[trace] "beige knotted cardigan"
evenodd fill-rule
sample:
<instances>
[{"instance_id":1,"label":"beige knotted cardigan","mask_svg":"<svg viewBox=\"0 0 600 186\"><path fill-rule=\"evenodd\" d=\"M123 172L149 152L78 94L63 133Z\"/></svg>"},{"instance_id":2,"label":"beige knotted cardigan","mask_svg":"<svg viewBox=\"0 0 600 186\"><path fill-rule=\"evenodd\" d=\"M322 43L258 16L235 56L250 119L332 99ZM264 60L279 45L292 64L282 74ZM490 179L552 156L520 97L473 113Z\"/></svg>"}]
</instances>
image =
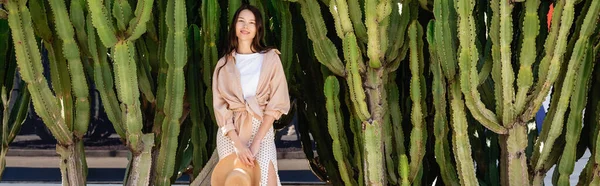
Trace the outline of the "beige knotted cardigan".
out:
<instances>
[{"instance_id":1,"label":"beige knotted cardigan","mask_svg":"<svg viewBox=\"0 0 600 186\"><path fill-rule=\"evenodd\" d=\"M288 88L282 64L278 55L279 51L275 49L271 49L265 53L259 79L256 95L245 100L243 96L240 79L240 74L235 65L235 51L219 60L214 71L212 82L213 100L214 113L217 124L222 135L226 135L231 130L236 130L242 142L247 143L252 135L252 116L261 121L264 115L270 115L276 120L280 118L282 114L287 114L290 108Z\"/></svg>"}]
</instances>

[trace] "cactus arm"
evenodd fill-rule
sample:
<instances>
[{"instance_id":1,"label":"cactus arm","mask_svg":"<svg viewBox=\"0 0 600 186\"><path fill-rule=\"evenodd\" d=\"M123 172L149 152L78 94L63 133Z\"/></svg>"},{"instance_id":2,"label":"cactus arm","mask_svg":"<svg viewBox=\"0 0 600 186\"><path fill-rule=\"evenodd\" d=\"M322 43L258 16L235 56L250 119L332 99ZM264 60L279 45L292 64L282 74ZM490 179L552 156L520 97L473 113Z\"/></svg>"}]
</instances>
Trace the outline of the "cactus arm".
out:
<instances>
[{"instance_id":1,"label":"cactus arm","mask_svg":"<svg viewBox=\"0 0 600 186\"><path fill-rule=\"evenodd\" d=\"M127 33L129 36L126 40L132 41L137 39L143 34L146 32L147 24L150 19L152 13L152 9L154 2L154 0L140 0L137 4L135 14L135 18L132 19L129 24L129 29L128 27Z\"/></svg>"},{"instance_id":2,"label":"cactus arm","mask_svg":"<svg viewBox=\"0 0 600 186\"><path fill-rule=\"evenodd\" d=\"M30 0L29 2L28 0L28 5L31 11L32 20L34 25L35 30L35 34L40 37L47 42L52 41L53 34L48 24L47 15L44 4L43 0Z\"/></svg>"},{"instance_id":3,"label":"cactus arm","mask_svg":"<svg viewBox=\"0 0 600 186\"><path fill-rule=\"evenodd\" d=\"M25 119L31 98L30 94L26 86L23 86L18 94L17 101L14 104L9 113L7 121L8 121L8 127L11 131L8 131L6 141L12 142L16 136L20 131L20 129ZM12 97L17 95L10 95ZM5 109L7 108L9 107L5 107Z\"/></svg>"},{"instance_id":4,"label":"cactus arm","mask_svg":"<svg viewBox=\"0 0 600 186\"><path fill-rule=\"evenodd\" d=\"M544 73L548 75L546 75L545 79L539 79L540 82L538 82L539 91L535 90L537 94L534 93L533 97L529 104L527 108L522 115L521 120L526 121L532 118L539 108L549 91L551 86L556 80L560 71L561 62L565 53L567 44L567 39L573 22L574 16L574 2L571 0L566 0L564 5L563 12L561 17L555 17L552 19L561 19L559 31L554 48L553 52L552 57L550 57L548 67L546 72L543 72L542 65L544 62L543 58L540 67L540 73Z\"/></svg>"},{"instance_id":5,"label":"cactus arm","mask_svg":"<svg viewBox=\"0 0 600 186\"><path fill-rule=\"evenodd\" d=\"M219 30L218 30L220 22L219 21L220 10L218 1L212 0L203 0L202 13L203 20L202 25L214 25L209 27L209 29L202 29L208 32L203 32L204 48L202 53L204 60L204 68L203 66L204 74L203 79L207 88L207 90L211 90L211 76L216 65L218 61L218 55L216 46L219 36ZM216 123L214 116L212 97L212 91L207 91L205 99L205 103L209 110L212 120Z\"/></svg>"},{"instance_id":6,"label":"cactus arm","mask_svg":"<svg viewBox=\"0 0 600 186\"><path fill-rule=\"evenodd\" d=\"M342 0L335 0L338 14L340 15L339 18L340 24L342 29L344 33L348 32L352 32L354 31L353 26L353 24L351 20L349 11L349 7L347 2Z\"/></svg>"},{"instance_id":7,"label":"cactus arm","mask_svg":"<svg viewBox=\"0 0 600 186\"><path fill-rule=\"evenodd\" d=\"M326 99L327 120L329 132L333 140L332 146L333 152L335 158L338 163L340 174L345 185L356 185L356 182L352 182L351 175L351 168L349 163L345 157L343 151L342 136L340 133L340 128L344 129L343 128L343 119L341 115L340 104L338 97L340 85L335 76L330 76L325 80L324 92Z\"/></svg>"},{"instance_id":8,"label":"cactus arm","mask_svg":"<svg viewBox=\"0 0 600 186\"><path fill-rule=\"evenodd\" d=\"M206 118L207 120L204 104L204 86L202 81L191 81L187 83L188 95L197 95L195 96L188 96L190 107L190 118L192 125L191 141L193 146L193 155L192 159L193 169L193 177L197 176L203 168L205 159L208 159L207 146L206 148L207 140L207 133L204 125ZM189 28L189 43L191 50L191 59L188 60L189 64L187 71L187 79L192 80L196 80L201 78L201 74L195 72L200 71L201 59L200 53L202 46L200 30L194 23Z\"/></svg>"},{"instance_id":9,"label":"cactus arm","mask_svg":"<svg viewBox=\"0 0 600 186\"><path fill-rule=\"evenodd\" d=\"M73 23L73 27L75 28L76 32L75 32L79 46L81 47L81 51L83 54L83 56L89 56L88 42L87 41L88 37L86 31L85 33L86 22L86 18L84 14L85 8L85 2L81 0L72 0L70 6L70 11L69 13L71 22Z\"/></svg>"},{"instance_id":10,"label":"cactus arm","mask_svg":"<svg viewBox=\"0 0 600 186\"><path fill-rule=\"evenodd\" d=\"M435 39L435 35L437 27L435 27L436 21L431 20L428 25L427 38L429 44L429 48L431 56L431 64L430 68L433 75L432 90L433 100L435 109L434 124L435 145L434 150L436 161L440 167L440 172L443 180L446 185L459 185L454 166L452 165L447 134L448 134L449 130L446 118L447 118L446 107L447 106L446 99L446 83L444 79L444 75L441 68L440 61L441 56L439 55L440 47Z\"/></svg>"},{"instance_id":11,"label":"cactus arm","mask_svg":"<svg viewBox=\"0 0 600 186\"><path fill-rule=\"evenodd\" d=\"M461 89L465 96L466 105L477 120L487 128L497 133L502 134L506 133L506 129L500 125L494 113L487 109L481 100L477 87L478 81L477 64L478 52L475 46L475 34L474 21L471 13L474 6L473 2L469 0L461 0L455 4L456 9L460 17L459 22L459 34L460 46L459 55L460 81Z\"/></svg>"},{"instance_id":12,"label":"cactus arm","mask_svg":"<svg viewBox=\"0 0 600 186\"><path fill-rule=\"evenodd\" d=\"M405 186L409 186L410 184L408 176L409 174L409 167L408 158L405 154L401 154L400 157L400 166L399 171L401 174L401 179L402 177L401 184L399 185Z\"/></svg>"},{"instance_id":13,"label":"cactus arm","mask_svg":"<svg viewBox=\"0 0 600 186\"><path fill-rule=\"evenodd\" d=\"M389 112L386 112L383 118L383 137L384 151L386 171L387 172L386 177L389 185L397 185L398 181L398 176L396 175L397 171L395 162L393 156L395 154L393 141L394 133L392 126L391 116ZM384 107L389 108L389 104L384 102Z\"/></svg>"},{"instance_id":14,"label":"cactus arm","mask_svg":"<svg viewBox=\"0 0 600 186\"><path fill-rule=\"evenodd\" d=\"M313 42L313 46L315 55L320 63L324 65L335 74L339 76L346 76L343 64L339 58L337 51L334 44L326 37L327 31L322 15L320 11L319 5L316 0L302 0L298 2L301 4L301 13L303 18L304 18L309 38Z\"/></svg>"},{"instance_id":15,"label":"cactus arm","mask_svg":"<svg viewBox=\"0 0 600 186\"><path fill-rule=\"evenodd\" d=\"M126 30L128 25L128 21L130 21L132 17L132 12L131 7L128 0L114 0L112 8L112 14L114 18L117 22L117 26L120 31L124 31Z\"/></svg>"},{"instance_id":16,"label":"cactus arm","mask_svg":"<svg viewBox=\"0 0 600 186\"><path fill-rule=\"evenodd\" d=\"M88 97L88 87L79 53L80 51L76 42L74 39L74 30L70 21L64 1L57 0L53 0L49 2L53 12L57 32L63 43L63 53L68 62L72 88L76 99L75 106L75 117L74 126L75 136L81 139L86 132L89 124L90 112L90 105Z\"/></svg>"},{"instance_id":17,"label":"cactus arm","mask_svg":"<svg viewBox=\"0 0 600 186\"><path fill-rule=\"evenodd\" d=\"M153 103L155 102L154 90L152 76L151 78L149 59L150 55L148 51L147 47L143 39L139 39L141 40L136 40L136 48L139 55L137 66L138 70L138 74L139 86L140 92L142 92L147 101Z\"/></svg>"},{"instance_id":18,"label":"cactus arm","mask_svg":"<svg viewBox=\"0 0 600 186\"><path fill-rule=\"evenodd\" d=\"M392 3L392 10L390 18L390 24L391 26L389 30L388 35L390 39L385 57L387 61L393 61L387 64L394 70L396 69L394 61L399 61L404 59L404 55L402 55L403 49L409 48L405 46L408 42L406 39L406 30L411 20L411 3L399 3L403 6L399 7ZM398 15L394 15L399 12L398 11L402 13ZM401 10L398 8L402 8Z\"/></svg>"},{"instance_id":19,"label":"cactus arm","mask_svg":"<svg viewBox=\"0 0 600 186\"><path fill-rule=\"evenodd\" d=\"M168 0L167 9L172 9L172 11L167 11L167 14L171 13L173 15L167 15L167 25L169 38L173 38L173 41L167 43L167 47L173 50L173 54L166 54L166 59L169 66L167 75L165 101L164 109L166 116L162 124L161 144L156 166L156 175L154 184L161 185L167 185L171 182L170 178L174 170L175 159L170 157L175 157L178 141L177 141L180 130L180 120L183 110L183 97L185 89L185 81L183 68L187 62L187 46L186 41L187 37L187 22L185 4L185 0Z\"/></svg>"},{"instance_id":20,"label":"cactus arm","mask_svg":"<svg viewBox=\"0 0 600 186\"><path fill-rule=\"evenodd\" d=\"M363 156L364 151L363 150L364 148L362 142L361 126L361 122L356 118L355 114L351 114L350 117L351 130L353 134L353 142L354 140L353 146L354 150L353 161L356 165L358 176L357 184L360 186L364 186L364 182L363 165L362 166L364 154ZM346 96L346 104L350 106L350 103L349 96Z\"/></svg>"},{"instance_id":21,"label":"cactus arm","mask_svg":"<svg viewBox=\"0 0 600 186\"><path fill-rule=\"evenodd\" d=\"M440 56L440 61L442 67L442 71L447 79L451 82L454 78L456 73L456 48L455 46L456 42L456 38L454 33L456 33L456 12L453 7L454 2L451 0L435 0L434 13L438 21L435 22L435 40L441 47L436 47L437 53L435 54Z\"/></svg>"},{"instance_id":22,"label":"cactus arm","mask_svg":"<svg viewBox=\"0 0 600 186\"><path fill-rule=\"evenodd\" d=\"M365 23L367 30L367 34L368 40L367 44L368 46L367 50L367 54L369 58L369 66L372 68L377 68L381 67L381 63L380 54L381 50L379 33L378 16L378 0L365 0Z\"/></svg>"},{"instance_id":23,"label":"cactus arm","mask_svg":"<svg viewBox=\"0 0 600 186\"><path fill-rule=\"evenodd\" d=\"M128 146L130 146L133 153L137 153L141 152L143 146L139 146L142 134L142 122L139 99L139 94L137 76L137 69L135 66L132 54L135 50L132 43L128 41L124 41L116 44L113 49L114 63L113 68L115 76L115 80L117 83L117 95L121 103L121 109L123 113L123 123L125 126Z\"/></svg>"},{"instance_id":24,"label":"cactus arm","mask_svg":"<svg viewBox=\"0 0 600 186\"><path fill-rule=\"evenodd\" d=\"M228 23L232 23L229 21L234 21L233 18L235 17L233 17L235 13L240 6L241 8L242 2L241 0L228 0L228 20L227 18Z\"/></svg>"},{"instance_id":25,"label":"cactus arm","mask_svg":"<svg viewBox=\"0 0 600 186\"><path fill-rule=\"evenodd\" d=\"M509 125L515 117L514 108L514 101L515 97L514 88L514 75L512 66L511 61L511 43L513 39L512 36L513 32L512 27L512 5L510 1L501 0L500 5L500 61L495 61L501 63L501 81L503 102L502 119L502 123L507 127L512 127L507 125Z\"/></svg>"},{"instance_id":26,"label":"cactus arm","mask_svg":"<svg viewBox=\"0 0 600 186\"><path fill-rule=\"evenodd\" d=\"M494 93L496 106L495 109L498 117L502 118L503 111L504 107L503 100L503 91L501 73L501 63L497 62L501 61L500 54L500 32L499 34L500 26L500 6L499 0L491 0L490 4L490 8L492 12L491 21L489 28L489 34L492 45L491 48L492 66L492 70L491 75L494 82Z\"/></svg>"},{"instance_id":27,"label":"cactus arm","mask_svg":"<svg viewBox=\"0 0 600 186\"><path fill-rule=\"evenodd\" d=\"M203 80L205 81L205 85L210 86L211 82L210 83L212 71L216 65L218 58L217 54L216 43L218 40L219 8L219 3L214 0L204 0L202 4L202 11L203 25L212 25L207 29L203 29L204 42L203 57L205 62L204 71L204 75ZM209 107L212 108L212 105Z\"/></svg>"},{"instance_id":28,"label":"cactus arm","mask_svg":"<svg viewBox=\"0 0 600 186\"><path fill-rule=\"evenodd\" d=\"M280 47L281 55L280 55L282 63L284 67L284 71L286 72L286 77L288 77L288 82L290 81L289 78L291 77L290 73L290 68L292 65L294 57L293 42L293 33L292 16L290 11L289 2L285 2L277 0L272 1L272 2L278 11L279 16L281 21L281 34Z\"/></svg>"},{"instance_id":29,"label":"cactus arm","mask_svg":"<svg viewBox=\"0 0 600 186\"><path fill-rule=\"evenodd\" d=\"M539 32L539 23L537 11L540 3L539 0L531 0L525 2L525 15L522 27L523 33L523 38L521 46L520 61L521 66L520 67L518 75L517 80L518 89L515 102L515 113L521 113L524 108L526 103L527 93L532 85L533 83L533 74L531 66L536 60L536 48L530 47L536 45L536 38Z\"/></svg>"},{"instance_id":30,"label":"cactus arm","mask_svg":"<svg viewBox=\"0 0 600 186\"><path fill-rule=\"evenodd\" d=\"M88 1L88 8L89 12L92 16L93 25L97 29L97 33L105 47L109 48L115 45L117 41L116 33L111 20L112 20L111 16L109 15L106 7L102 3L102 1ZM105 2L111 2L110 0Z\"/></svg>"},{"instance_id":31,"label":"cactus arm","mask_svg":"<svg viewBox=\"0 0 600 186\"><path fill-rule=\"evenodd\" d=\"M168 65L166 59L167 50L171 50L167 46L167 42L173 39L169 38L166 20L167 16L171 14L172 8L168 9L166 1L162 0L158 5L159 13L158 20L159 36L160 40L158 42L158 68L156 96L156 108L154 118L152 131L156 134L155 139L155 145L160 147L160 142L161 128L163 120L165 116L164 105L165 101L166 87L166 80L168 69ZM210 65L206 68L210 69ZM202 18L205 18L204 13ZM205 6L200 6L204 8ZM202 74L206 75L205 73ZM210 84L206 85L209 86Z\"/></svg>"},{"instance_id":32,"label":"cactus arm","mask_svg":"<svg viewBox=\"0 0 600 186\"><path fill-rule=\"evenodd\" d=\"M581 62L585 63L579 68L579 78L575 80L574 94L572 96L570 104L570 110L567 122L566 135L566 144L558 165L560 176L558 180L559 185L569 185L569 178L573 171L576 159L575 155L577 146L582 128L583 118L582 120L583 110L587 102L588 84L593 69L594 61L592 58L592 47L590 43L588 43L587 50L585 54L585 59Z\"/></svg>"},{"instance_id":33,"label":"cactus arm","mask_svg":"<svg viewBox=\"0 0 600 186\"><path fill-rule=\"evenodd\" d=\"M486 55L486 57L484 57L484 63L478 75L479 82L478 85L479 86L483 85L487 80L489 76L492 71L493 67L493 62L491 58L491 55ZM490 45L489 47L491 48L491 43L489 43ZM491 50L490 48L489 50Z\"/></svg>"},{"instance_id":34,"label":"cactus arm","mask_svg":"<svg viewBox=\"0 0 600 186\"><path fill-rule=\"evenodd\" d=\"M556 139L560 134L563 128L564 114L566 110L573 92L575 74L581 66L580 62L585 58L586 47L589 47L589 39L595 28L595 25L599 15L600 9L600 2L594 0L586 14L586 18L581 28L580 35L573 49L573 52L569 61L566 74L563 83L562 89L560 93L560 97L558 101L559 105L554 116L551 121L551 126L546 140L536 144L536 150L534 151L534 157L538 157L538 159L533 159L532 161L536 171L541 169L543 164L549 155L552 148L545 148L542 146L552 147ZM565 8L562 19L573 20L573 11L572 9L573 5L571 1L567 1ZM557 49L564 48L564 42L558 40ZM554 58L560 56L565 52L564 51L556 51L561 55L554 54ZM557 62L558 64L559 59L553 58L553 63ZM550 67L551 71L554 68ZM535 156L537 153L540 156ZM552 78L550 75L548 78Z\"/></svg>"},{"instance_id":35,"label":"cactus arm","mask_svg":"<svg viewBox=\"0 0 600 186\"><path fill-rule=\"evenodd\" d=\"M362 20L362 11L359 3L358 0L348 0L347 2L349 15L352 22L352 26L354 27L354 31L356 35L360 42L365 43L367 43L367 37L366 28Z\"/></svg>"},{"instance_id":36,"label":"cactus arm","mask_svg":"<svg viewBox=\"0 0 600 186\"><path fill-rule=\"evenodd\" d=\"M379 4L377 6L377 16L379 39L380 44L379 59L381 59L383 64L385 58L385 54L388 48L389 41L388 34L388 30L390 23L390 15L392 10L391 1L392 0L380 0Z\"/></svg>"},{"instance_id":37,"label":"cactus arm","mask_svg":"<svg viewBox=\"0 0 600 186\"><path fill-rule=\"evenodd\" d=\"M465 110L460 90L458 83L451 83L450 86L451 101L450 99L451 116L452 120L451 123L453 131L452 135L452 140L454 156L456 161L457 171L461 186L462 185L479 185L475 175L474 165L471 153L471 146L469 142L467 122Z\"/></svg>"},{"instance_id":38,"label":"cactus arm","mask_svg":"<svg viewBox=\"0 0 600 186\"><path fill-rule=\"evenodd\" d=\"M372 116L369 112L367 104L365 100L366 96L365 91L363 87L363 81L360 74L360 69L359 65L363 62L362 61L361 53L358 47L355 35L351 32L347 33L343 41L344 51L346 63L347 75L347 79L350 90L351 101L353 102L353 108L358 117L362 122L367 120Z\"/></svg>"},{"instance_id":39,"label":"cactus arm","mask_svg":"<svg viewBox=\"0 0 600 186\"><path fill-rule=\"evenodd\" d=\"M104 106L103 107L106 113L108 118L111 122L117 133L122 139L126 139L125 130L122 119L118 100L114 91L113 80L109 65L105 55L107 50L102 44L97 42L97 38L95 30L93 27L91 19L88 19L87 23L88 33L88 39L89 47L92 58L94 62L94 82L100 94L101 99Z\"/></svg>"},{"instance_id":40,"label":"cactus arm","mask_svg":"<svg viewBox=\"0 0 600 186\"><path fill-rule=\"evenodd\" d=\"M540 92L543 85L547 78L550 62L554 53L555 48L558 37L561 25L561 19L563 11L565 5L565 1L559 1L554 4L554 8L552 16L553 18L551 22L550 29L544 45L544 51L545 53L539 65L538 76L538 82L536 82L535 92L534 92L533 96L537 96Z\"/></svg>"},{"instance_id":41,"label":"cactus arm","mask_svg":"<svg viewBox=\"0 0 600 186\"><path fill-rule=\"evenodd\" d=\"M339 38L343 39L345 35L346 30L343 28L342 27L341 18L340 14L341 14L339 9L337 5L335 0L331 0L333 1L330 1L329 8L330 12L332 15L334 19L334 25L336 34ZM342 17L344 16L343 14Z\"/></svg>"},{"instance_id":42,"label":"cactus arm","mask_svg":"<svg viewBox=\"0 0 600 186\"><path fill-rule=\"evenodd\" d=\"M422 93L421 81L425 81L421 72L423 61L421 60L423 54L422 49L418 42L422 37L422 33L420 31L418 22L412 22L408 30L409 35L410 51L410 70L412 75L410 82L410 96L412 101L411 122L413 126L410 137L411 142L410 143L410 178L411 182L415 182L418 179L417 174L422 165L422 160L425 153L425 145L423 142L427 137L424 119L424 115L422 107L424 107L422 97L421 99Z\"/></svg>"},{"instance_id":43,"label":"cactus arm","mask_svg":"<svg viewBox=\"0 0 600 186\"><path fill-rule=\"evenodd\" d=\"M13 1L6 4L7 8L10 13L8 16L9 24L11 30L13 43L15 47L15 51L17 58L17 63L23 80L28 83L28 88L31 94L31 97L37 112L47 125L60 144L65 145L72 144L72 137L70 131L64 123L57 113L51 113L60 110L58 106L56 98L52 94L47 84L44 80L42 72L41 58L35 38L33 34L33 28L30 14L28 9L25 4L25 1Z\"/></svg>"}]
</instances>

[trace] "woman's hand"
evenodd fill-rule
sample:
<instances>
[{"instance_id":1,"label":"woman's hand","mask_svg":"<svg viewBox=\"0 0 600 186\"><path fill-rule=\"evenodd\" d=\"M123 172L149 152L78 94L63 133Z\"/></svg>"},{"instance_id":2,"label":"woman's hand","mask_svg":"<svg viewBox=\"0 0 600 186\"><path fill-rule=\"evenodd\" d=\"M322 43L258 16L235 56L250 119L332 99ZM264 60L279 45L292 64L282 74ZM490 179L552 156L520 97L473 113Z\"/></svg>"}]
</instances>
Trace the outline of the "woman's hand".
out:
<instances>
[{"instance_id":1,"label":"woman's hand","mask_svg":"<svg viewBox=\"0 0 600 186\"><path fill-rule=\"evenodd\" d=\"M261 144L261 140L254 140L251 145L250 147L250 151L251 151L253 156L256 156L258 153L260 149Z\"/></svg>"},{"instance_id":2,"label":"woman's hand","mask_svg":"<svg viewBox=\"0 0 600 186\"><path fill-rule=\"evenodd\" d=\"M239 160L243 163L250 167L254 167L254 160L255 160L254 156L248 147L240 142L234 142L234 149L236 153Z\"/></svg>"}]
</instances>

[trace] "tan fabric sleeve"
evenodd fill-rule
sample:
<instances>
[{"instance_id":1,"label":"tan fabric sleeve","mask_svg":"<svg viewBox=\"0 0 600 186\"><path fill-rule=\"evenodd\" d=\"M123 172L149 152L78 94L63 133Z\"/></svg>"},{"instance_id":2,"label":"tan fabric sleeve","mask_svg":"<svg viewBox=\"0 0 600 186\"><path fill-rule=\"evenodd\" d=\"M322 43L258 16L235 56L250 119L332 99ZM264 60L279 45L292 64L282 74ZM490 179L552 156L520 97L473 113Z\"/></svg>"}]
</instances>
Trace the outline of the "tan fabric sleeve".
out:
<instances>
[{"instance_id":1,"label":"tan fabric sleeve","mask_svg":"<svg viewBox=\"0 0 600 186\"><path fill-rule=\"evenodd\" d=\"M269 59L274 61L270 64L274 66L272 67L273 73L271 73L269 87L270 85L271 92L268 103L265 108L264 113L265 115L269 115L273 117L277 120L281 117L282 114L287 114L290 108L290 100L288 91L288 87L284 71L282 64L278 55L274 53L271 59Z\"/></svg>"},{"instance_id":2,"label":"tan fabric sleeve","mask_svg":"<svg viewBox=\"0 0 600 186\"><path fill-rule=\"evenodd\" d=\"M223 66L224 60L220 60L214 72L212 82L213 106L214 110L215 118L219 127L221 134L225 136L228 132L235 129L233 121L233 111L229 110L229 105L222 96L219 90L219 86L226 86L228 85L219 84L219 73L222 66Z\"/></svg>"}]
</instances>

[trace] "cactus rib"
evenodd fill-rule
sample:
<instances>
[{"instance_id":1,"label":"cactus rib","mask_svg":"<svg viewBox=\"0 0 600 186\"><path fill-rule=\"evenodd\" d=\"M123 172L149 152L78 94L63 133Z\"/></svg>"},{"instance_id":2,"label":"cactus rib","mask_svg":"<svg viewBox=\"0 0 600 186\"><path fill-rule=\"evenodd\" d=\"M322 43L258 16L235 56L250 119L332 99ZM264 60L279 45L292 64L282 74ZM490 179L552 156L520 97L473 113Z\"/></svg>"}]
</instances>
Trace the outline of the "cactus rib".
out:
<instances>
[{"instance_id":1,"label":"cactus rib","mask_svg":"<svg viewBox=\"0 0 600 186\"><path fill-rule=\"evenodd\" d=\"M565 113L573 92L575 73L577 73L585 56L586 47L588 47L589 39L595 28L594 28L600 12L600 2L594 1L590 6L583 24L581 30L579 37L573 49L573 52L569 61L566 74L563 83L562 89L560 93L560 97L558 101L559 105L553 118L552 121L550 130L546 132L549 136L546 140L536 144L536 151L534 151L534 156L539 158L532 160L532 165L534 165L536 171L541 169L543 164L549 155L552 148L544 148L540 145L543 143L545 147L552 147L556 139L560 134L563 128L564 114ZM565 43L562 41L557 41L557 49L550 66L550 70L558 68L560 59L558 58L564 53ZM573 1L567 1L565 5L563 16L563 21L569 25L573 19ZM556 77L550 76L553 73L549 73L548 79L556 79ZM567 33L562 33L563 29L559 35ZM551 67L556 64L555 68ZM537 153L540 156L535 156Z\"/></svg>"},{"instance_id":2,"label":"cactus rib","mask_svg":"<svg viewBox=\"0 0 600 186\"><path fill-rule=\"evenodd\" d=\"M340 133L340 128L344 129L343 128L343 119L341 115L340 104L338 97L340 85L335 76L329 76L325 82L324 93L326 98L327 120L329 132L333 140L332 147L334 156L338 164L340 172L342 179L346 185L357 185L351 178L352 178L350 165L344 155L343 149L344 147L341 141L343 137Z\"/></svg>"},{"instance_id":3,"label":"cactus rib","mask_svg":"<svg viewBox=\"0 0 600 186\"><path fill-rule=\"evenodd\" d=\"M90 112L90 105L88 97L89 96L88 87L79 53L80 51L76 42L74 39L74 30L69 18L64 1L56 0L52 0L49 2L53 12L57 33L62 40L63 53L68 62L69 71L71 78L71 83L75 98L75 108L74 135L80 139L81 139L86 132L89 124Z\"/></svg>"},{"instance_id":4,"label":"cactus rib","mask_svg":"<svg viewBox=\"0 0 600 186\"><path fill-rule=\"evenodd\" d=\"M475 28L473 17L471 14L475 3L470 0L461 0L455 4L455 6L459 16L459 32L460 48L458 60L459 60L460 76L460 83L461 89L465 96L466 105L477 120L487 128L499 134L504 134L507 132L505 128L499 124L495 114L485 107L485 106L481 100L477 87L478 83L478 75L477 70L478 52L475 46Z\"/></svg>"},{"instance_id":5,"label":"cactus rib","mask_svg":"<svg viewBox=\"0 0 600 186\"><path fill-rule=\"evenodd\" d=\"M168 158L175 156L178 143L177 138L180 131L180 121L183 111L183 97L185 89L185 80L183 68L187 62L187 47L186 40L187 28L185 0L169 0L167 7L167 14L171 13L173 15L167 15L167 25L169 38L173 38L173 41L167 43L167 48L171 48L173 53L167 55L166 59L169 66L167 71L165 102L164 109L166 117L163 121L162 126L161 144L155 170L157 170L154 184L165 185L170 184L172 175L174 170L175 158Z\"/></svg>"},{"instance_id":6,"label":"cactus rib","mask_svg":"<svg viewBox=\"0 0 600 186\"><path fill-rule=\"evenodd\" d=\"M28 88L31 94L35 109L47 125L50 130L62 145L68 145L72 144L72 137L70 131L57 113L50 113L59 111L57 101L50 90L42 75L41 58L33 32L32 22L29 11L25 4L27 1L21 1L11 0L11 2L6 4L9 12L8 18L16 53L19 70L24 81L28 83Z\"/></svg>"}]
</instances>

